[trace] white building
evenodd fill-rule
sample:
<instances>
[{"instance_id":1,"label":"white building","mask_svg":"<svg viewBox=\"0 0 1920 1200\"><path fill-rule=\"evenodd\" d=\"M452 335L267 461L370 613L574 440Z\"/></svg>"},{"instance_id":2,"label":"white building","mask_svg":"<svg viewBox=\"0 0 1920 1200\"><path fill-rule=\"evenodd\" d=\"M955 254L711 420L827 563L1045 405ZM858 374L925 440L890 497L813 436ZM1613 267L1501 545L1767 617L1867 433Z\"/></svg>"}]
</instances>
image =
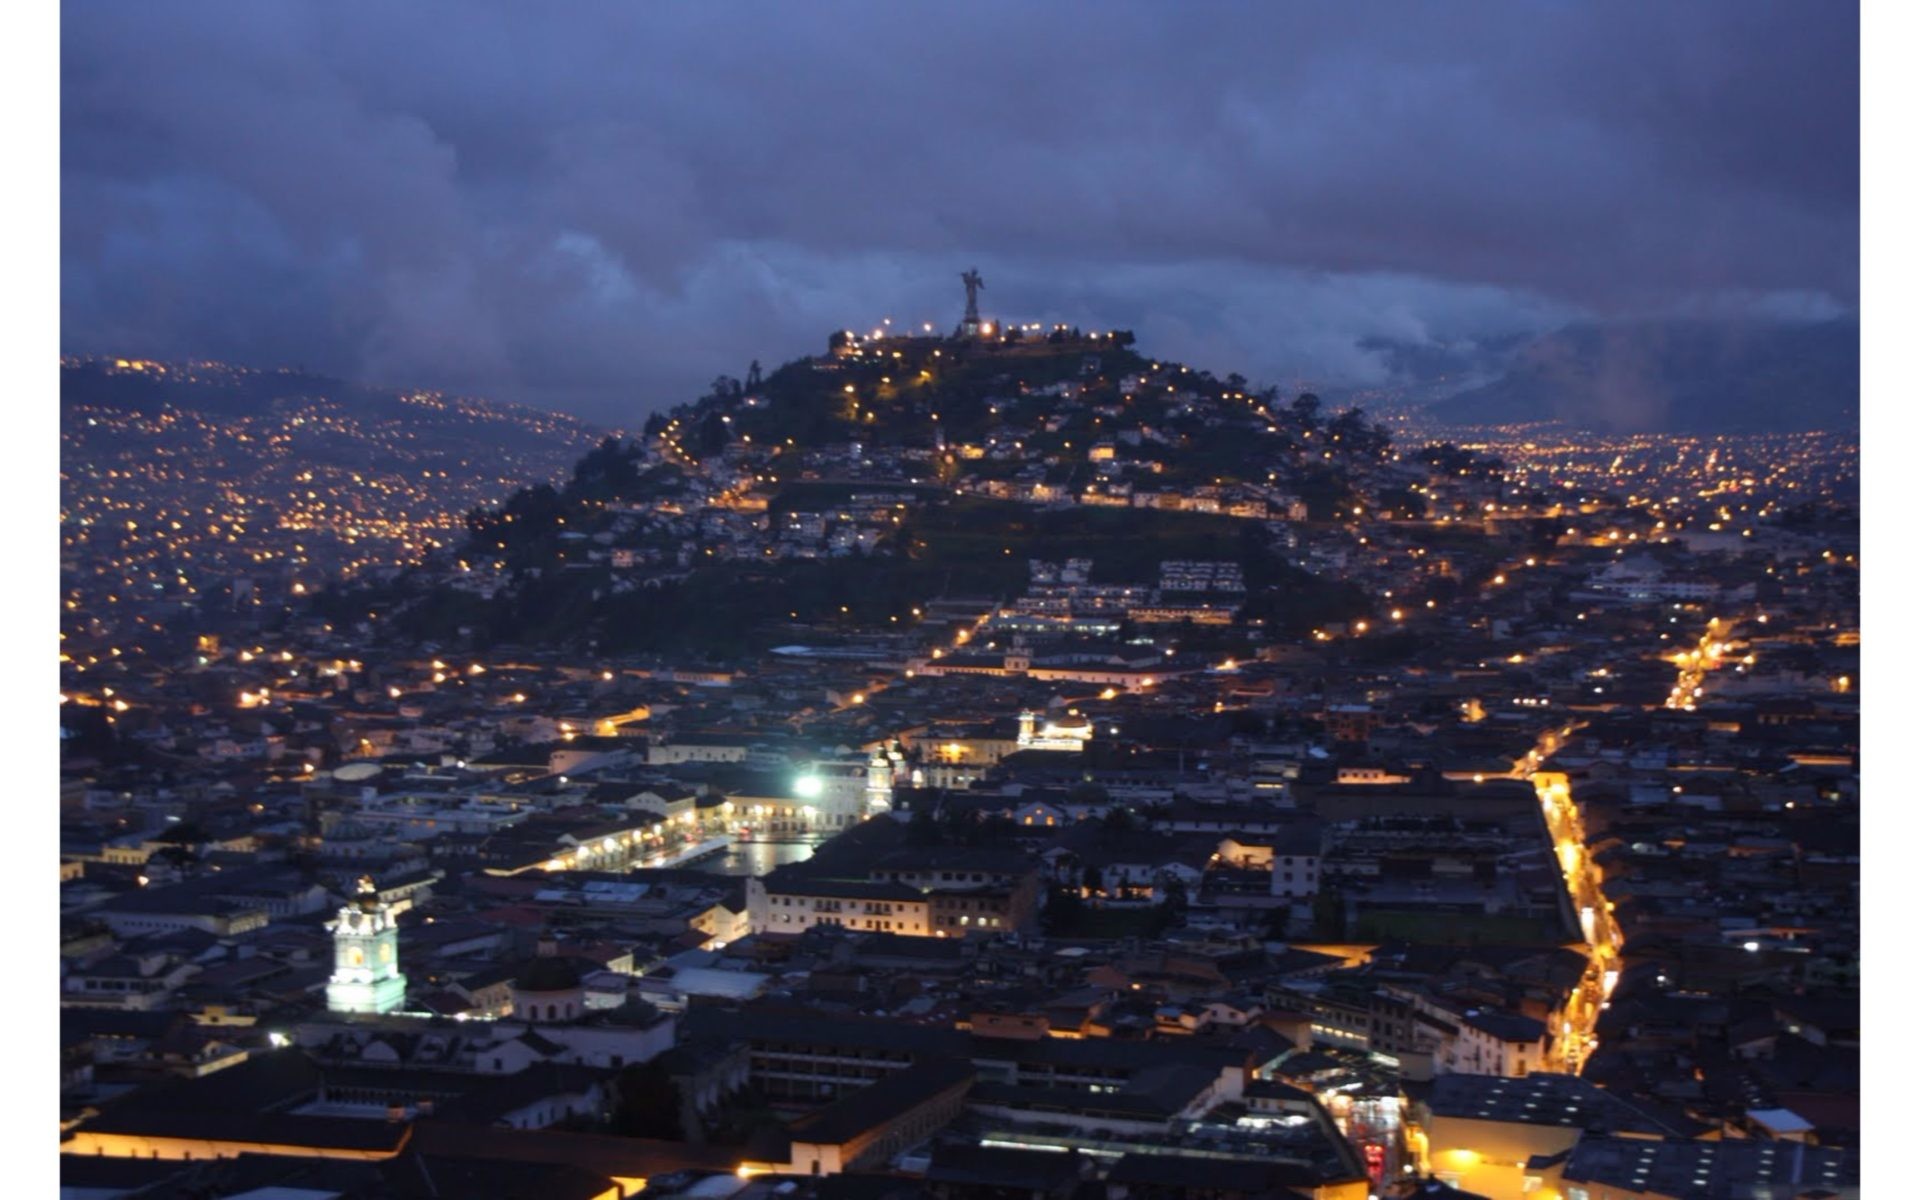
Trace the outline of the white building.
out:
<instances>
[{"instance_id":1,"label":"white building","mask_svg":"<svg viewBox=\"0 0 1920 1200\"><path fill-rule=\"evenodd\" d=\"M405 997L406 979L398 967L397 930L390 905L380 899L371 877L362 877L358 882L358 896L342 908L332 927L335 947L335 969L327 987L328 1009L334 1012L385 1013L397 1008Z\"/></svg>"}]
</instances>

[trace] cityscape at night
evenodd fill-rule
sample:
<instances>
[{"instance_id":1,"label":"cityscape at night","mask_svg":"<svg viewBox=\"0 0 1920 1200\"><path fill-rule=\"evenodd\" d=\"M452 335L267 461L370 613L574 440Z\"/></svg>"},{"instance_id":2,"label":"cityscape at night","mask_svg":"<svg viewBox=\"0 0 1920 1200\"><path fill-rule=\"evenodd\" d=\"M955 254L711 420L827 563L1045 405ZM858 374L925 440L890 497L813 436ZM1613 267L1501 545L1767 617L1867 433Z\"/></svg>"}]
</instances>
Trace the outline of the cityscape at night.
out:
<instances>
[{"instance_id":1,"label":"cityscape at night","mask_svg":"<svg viewBox=\"0 0 1920 1200\"><path fill-rule=\"evenodd\" d=\"M1862 380L1859 358L1860 13L1849 6L1175 8L765 9L750 23L690 9L355 10L278 0L240 10L64 5L60 33L59 660L58 1193L74 1200L670 1200L1824 1200L1862 1195Z\"/></svg>"}]
</instances>

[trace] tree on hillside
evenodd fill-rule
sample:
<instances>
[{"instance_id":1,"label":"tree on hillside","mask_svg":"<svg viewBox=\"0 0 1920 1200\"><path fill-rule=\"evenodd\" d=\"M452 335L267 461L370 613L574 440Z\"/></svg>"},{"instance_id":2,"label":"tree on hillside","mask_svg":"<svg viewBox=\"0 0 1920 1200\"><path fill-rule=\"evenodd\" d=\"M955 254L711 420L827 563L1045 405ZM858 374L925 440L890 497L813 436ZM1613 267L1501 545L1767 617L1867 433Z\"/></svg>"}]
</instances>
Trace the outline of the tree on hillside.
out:
<instances>
[{"instance_id":1,"label":"tree on hillside","mask_svg":"<svg viewBox=\"0 0 1920 1200\"><path fill-rule=\"evenodd\" d=\"M184 821L175 824L154 839L161 847L153 853L153 858L184 871L199 861L199 848L208 842L208 833L194 821Z\"/></svg>"},{"instance_id":2,"label":"tree on hillside","mask_svg":"<svg viewBox=\"0 0 1920 1200\"><path fill-rule=\"evenodd\" d=\"M640 453L637 447L623 443L618 437L608 436L579 460L574 469L573 479L568 488L570 494L577 497L604 500L626 495L637 481Z\"/></svg>"},{"instance_id":3,"label":"tree on hillside","mask_svg":"<svg viewBox=\"0 0 1920 1200\"><path fill-rule=\"evenodd\" d=\"M696 451L700 458L707 458L719 454L730 442L731 436L726 422L718 411L709 414L701 424L696 445Z\"/></svg>"},{"instance_id":4,"label":"tree on hillside","mask_svg":"<svg viewBox=\"0 0 1920 1200\"><path fill-rule=\"evenodd\" d=\"M1070 788L1067 794L1067 801L1072 804L1093 805L1107 802L1110 797L1108 790L1101 785L1087 781L1083 781Z\"/></svg>"},{"instance_id":5,"label":"tree on hillside","mask_svg":"<svg viewBox=\"0 0 1920 1200\"><path fill-rule=\"evenodd\" d=\"M1327 429L1329 436L1342 443L1349 448L1364 437L1368 429L1363 409L1352 407L1340 411L1333 416L1328 423Z\"/></svg>"},{"instance_id":6,"label":"tree on hillside","mask_svg":"<svg viewBox=\"0 0 1920 1200\"><path fill-rule=\"evenodd\" d=\"M1418 519L1427 515L1427 503L1424 497L1405 486L1385 488L1377 495L1376 508L1383 514L1391 518Z\"/></svg>"},{"instance_id":7,"label":"tree on hillside","mask_svg":"<svg viewBox=\"0 0 1920 1200\"><path fill-rule=\"evenodd\" d=\"M1078 892L1068 888L1057 887L1048 891L1040 919L1043 931L1049 934L1056 934L1073 928L1086 917L1087 907Z\"/></svg>"},{"instance_id":8,"label":"tree on hillside","mask_svg":"<svg viewBox=\"0 0 1920 1200\"><path fill-rule=\"evenodd\" d=\"M1315 897L1312 910L1313 935L1317 940L1333 942L1343 941L1347 935L1345 903L1343 895L1336 889L1328 888L1323 884L1322 890Z\"/></svg>"},{"instance_id":9,"label":"tree on hillside","mask_svg":"<svg viewBox=\"0 0 1920 1200\"><path fill-rule=\"evenodd\" d=\"M1450 475L1493 479L1504 472L1504 463L1496 457L1483 457L1448 442L1424 446L1414 454L1416 459L1434 469Z\"/></svg>"},{"instance_id":10,"label":"tree on hillside","mask_svg":"<svg viewBox=\"0 0 1920 1200\"><path fill-rule=\"evenodd\" d=\"M498 508L476 508L469 513L467 519L472 545L483 552L506 550L517 568L527 565L547 534L553 531L567 515L570 507L551 484L543 483L531 488L522 488Z\"/></svg>"}]
</instances>

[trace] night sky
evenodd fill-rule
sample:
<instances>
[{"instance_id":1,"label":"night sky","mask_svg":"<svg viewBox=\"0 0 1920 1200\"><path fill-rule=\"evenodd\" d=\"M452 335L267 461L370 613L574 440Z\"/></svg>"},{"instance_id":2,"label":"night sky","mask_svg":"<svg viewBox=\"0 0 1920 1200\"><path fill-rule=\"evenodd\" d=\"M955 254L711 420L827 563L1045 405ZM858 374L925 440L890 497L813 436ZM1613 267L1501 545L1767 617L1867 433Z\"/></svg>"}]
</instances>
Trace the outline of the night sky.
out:
<instances>
[{"instance_id":1,"label":"night sky","mask_svg":"<svg viewBox=\"0 0 1920 1200\"><path fill-rule=\"evenodd\" d=\"M1803 320L1852 312L1858 301L1858 12L1846 2L1185 4L1076 5L297 3L65 3L62 25L62 350L305 366L378 382L427 385L558 408L631 428L650 410L693 399L713 376L821 350L830 329L958 321L961 269L979 267L989 316L1136 329L1144 349L1270 382L1382 383L1389 367L1369 338L1441 346L1594 318L1699 314Z\"/></svg>"}]
</instances>

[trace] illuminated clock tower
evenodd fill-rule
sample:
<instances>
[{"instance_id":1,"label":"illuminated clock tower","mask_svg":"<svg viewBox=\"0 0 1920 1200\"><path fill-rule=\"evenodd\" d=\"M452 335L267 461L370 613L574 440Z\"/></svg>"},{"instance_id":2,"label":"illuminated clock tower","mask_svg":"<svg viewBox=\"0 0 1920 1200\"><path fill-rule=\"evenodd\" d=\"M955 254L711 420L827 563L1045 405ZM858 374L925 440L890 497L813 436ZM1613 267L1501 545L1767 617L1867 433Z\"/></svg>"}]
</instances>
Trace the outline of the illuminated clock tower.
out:
<instances>
[{"instance_id":1,"label":"illuminated clock tower","mask_svg":"<svg viewBox=\"0 0 1920 1200\"><path fill-rule=\"evenodd\" d=\"M335 948L335 967L327 988L328 1010L336 1012L383 1013L398 1008L404 998L406 978L398 969L397 931L390 905L379 899L372 878L363 876L357 883L357 896L342 908L332 928Z\"/></svg>"}]
</instances>

